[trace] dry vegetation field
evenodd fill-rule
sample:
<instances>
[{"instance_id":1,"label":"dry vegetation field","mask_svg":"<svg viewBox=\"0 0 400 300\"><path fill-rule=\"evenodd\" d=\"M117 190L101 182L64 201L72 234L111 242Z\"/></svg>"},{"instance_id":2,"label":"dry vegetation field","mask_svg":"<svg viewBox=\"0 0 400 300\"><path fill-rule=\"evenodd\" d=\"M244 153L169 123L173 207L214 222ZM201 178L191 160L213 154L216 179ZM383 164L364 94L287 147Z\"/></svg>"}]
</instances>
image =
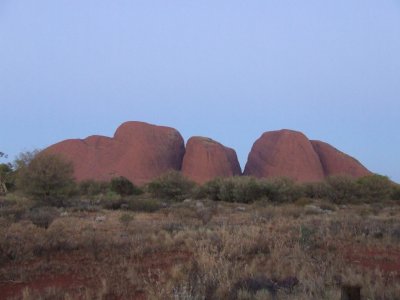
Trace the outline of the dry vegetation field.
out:
<instances>
[{"instance_id":1,"label":"dry vegetation field","mask_svg":"<svg viewBox=\"0 0 400 300\"><path fill-rule=\"evenodd\" d=\"M11 195L1 199L0 236L0 299L256 299L340 299L341 287L345 285L360 285L363 299L400 299L400 202L369 204L338 205L318 200L277 205L263 201L247 204L219 202L206 200L188 200L168 205L153 212L137 212L122 209L112 210L91 206L81 209L73 208L40 208L39 217L16 218L29 200L11 201Z\"/></svg>"}]
</instances>

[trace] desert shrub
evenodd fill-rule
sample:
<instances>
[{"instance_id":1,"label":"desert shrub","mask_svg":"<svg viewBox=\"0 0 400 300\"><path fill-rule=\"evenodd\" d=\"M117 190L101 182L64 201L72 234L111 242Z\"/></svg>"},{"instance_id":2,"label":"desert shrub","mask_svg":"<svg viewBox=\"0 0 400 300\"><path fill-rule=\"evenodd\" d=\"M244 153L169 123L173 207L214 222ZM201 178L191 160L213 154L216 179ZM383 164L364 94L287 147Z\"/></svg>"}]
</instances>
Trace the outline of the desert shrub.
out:
<instances>
[{"instance_id":1,"label":"desert shrub","mask_svg":"<svg viewBox=\"0 0 400 300\"><path fill-rule=\"evenodd\" d=\"M303 184L304 193L306 197L314 199L322 199L327 197L328 191L329 186L328 186L327 182L323 181L324 182L319 182L307 183Z\"/></svg>"},{"instance_id":2,"label":"desert shrub","mask_svg":"<svg viewBox=\"0 0 400 300\"><path fill-rule=\"evenodd\" d=\"M357 179L358 191L358 195L361 200L369 202L374 201L380 201L389 199L391 195L392 189L392 183L388 177L380 175L375 174L373 175L367 176Z\"/></svg>"},{"instance_id":3,"label":"desert shrub","mask_svg":"<svg viewBox=\"0 0 400 300\"><path fill-rule=\"evenodd\" d=\"M107 194L98 199L98 204L99 202L100 206L106 209L111 209L115 210L116 209L120 209L122 205L127 204L127 200L123 199L121 196L116 193L112 191L108 191Z\"/></svg>"},{"instance_id":4,"label":"desert shrub","mask_svg":"<svg viewBox=\"0 0 400 300\"><path fill-rule=\"evenodd\" d=\"M392 187L391 195L391 199L394 200L400 200L400 185L396 184L395 183Z\"/></svg>"},{"instance_id":5,"label":"desert shrub","mask_svg":"<svg viewBox=\"0 0 400 300\"><path fill-rule=\"evenodd\" d=\"M336 209L337 209L335 205L329 202L325 201L323 202L322 202L318 205L322 210L329 211L336 211Z\"/></svg>"},{"instance_id":6,"label":"desert shrub","mask_svg":"<svg viewBox=\"0 0 400 300\"><path fill-rule=\"evenodd\" d=\"M358 187L355 180L353 178L346 176L329 176L326 181L328 185L326 198L331 201L337 204L350 203L356 201L358 198Z\"/></svg>"},{"instance_id":7,"label":"desert shrub","mask_svg":"<svg viewBox=\"0 0 400 300\"><path fill-rule=\"evenodd\" d=\"M30 210L25 214L24 218L28 219L29 220L35 225L39 227L45 228L47 229L52 222L59 216L59 214L58 210L53 207L35 207Z\"/></svg>"},{"instance_id":8,"label":"desert shrub","mask_svg":"<svg viewBox=\"0 0 400 300\"><path fill-rule=\"evenodd\" d=\"M17 222L23 219L26 213L30 210L34 203L25 198L16 195L9 192L6 197L0 200L0 217L3 217L12 222Z\"/></svg>"},{"instance_id":9,"label":"desert shrub","mask_svg":"<svg viewBox=\"0 0 400 300\"><path fill-rule=\"evenodd\" d=\"M235 181L230 178L227 178L220 181L219 191L218 196L218 200L224 201L227 202L235 202Z\"/></svg>"},{"instance_id":10,"label":"desert shrub","mask_svg":"<svg viewBox=\"0 0 400 300\"><path fill-rule=\"evenodd\" d=\"M108 182L91 180L87 180L80 182L78 186L79 192L80 195L91 196L95 196L101 194L105 194L109 191L110 187L110 185Z\"/></svg>"},{"instance_id":11,"label":"desert shrub","mask_svg":"<svg viewBox=\"0 0 400 300\"><path fill-rule=\"evenodd\" d=\"M300 230L300 232L299 243L302 248L307 249L315 247L316 239L316 235L317 231L315 227L303 225L301 225Z\"/></svg>"},{"instance_id":12,"label":"desert shrub","mask_svg":"<svg viewBox=\"0 0 400 300\"><path fill-rule=\"evenodd\" d=\"M110 190L122 196L134 195L138 195L143 193L142 190L137 187L130 181L126 178L122 176L113 178L112 179L110 183Z\"/></svg>"},{"instance_id":13,"label":"desert shrub","mask_svg":"<svg viewBox=\"0 0 400 300\"><path fill-rule=\"evenodd\" d=\"M220 198L220 188L222 184L223 179L221 178L217 178L210 181L209 181L202 185L198 187L194 190L194 198L199 199L203 199L207 198L216 201L222 200Z\"/></svg>"},{"instance_id":14,"label":"desert shrub","mask_svg":"<svg viewBox=\"0 0 400 300\"><path fill-rule=\"evenodd\" d=\"M156 179L148 184L148 191L155 197L168 200L181 201L190 195L195 185L194 183L186 178L179 172L175 171L171 171Z\"/></svg>"},{"instance_id":15,"label":"desert shrub","mask_svg":"<svg viewBox=\"0 0 400 300\"><path fill-rule=\"evenodd\" d=\"M9 163L1 163L0 166L0 185L1 185L5 186L6 190L10 191L11 190L14 188L15 184L15 175L11 164Z\"/></svg>"},{"instance_id":16,"label":"desert shrub","mask_svg":"<svg viewBox=\"0 0 400 300\"><path fill-rule=\"evenodd\" d=\"M152 198L147 199L145 198L133 198L128 200L127 205L129 210L135 211L150 212L154 212L162 208L163 206L162 202L156 199Z\"/></svg>"},{"instance_id":17,"label":"desert shrub","mask_svg":"<svg viewBox=\"0 0 400 300\"><path fill-rule=\"evenodd\" d=\"M302 197L298 199L294 202L295 205L303 207L309 204L313 203L313 199L308 197Z\"/></svg>"},{"instance_id":18,"label":"desert shrub","mask_svg":"<svg viewBox=\"0 0 400 300\"><path fill-rule=\"evenodd\" d=\"M36 226L28 221L23 221L16 223L12 224L5 232L4 236L0 236L1 241L0 246L2 255L4 255L3 259L16 260L23 260L28 259L33 256L39 254L43 251L43 247L45 238L45 230Z\"/></svg>"},{"instance_id":19,"label":"desert shrub","mask_svg":"<svg viewBox=\"0 0 400 300\"><path fill-rule=\"evenodd\" d=\"M265 196L265 191L264 187L263 182L251 177L233 177L234 185L234 201L237 202L248 203L256 201L260 199Z\"/></svg>"},{"instance_id":20,"label":"desert shrub","mask_svg":"<svg viewBox=\"0 0 400 300\"><path fill-rule=\"evenodd\" d=\"M40 150L36 149L35 150L22 152L17 156L13 163L15 170L17 170L17 171L23 168L28 166L33 159L40 153Z\"/></svg>"},{"instance_id":21,"label":"desert shrub","mask_svg":"<svg viewBox=\"0 0 400 300\"><path fill-rule=\"evenodd\" d=\"M4 207L0 210L0 217L3 217L13 222L17 222L23 219L23 216L26 214L27 208L23 206L17 205L12 205L14 206Z\"/></svg>"},{"instance_id":22,"label":"desert shrub","mask_svg":"<svg viewBox=\"0 0 400 300\"><path fill-rule=\"evenodd\" d=\"M252 177L232 177L228 178L221 178L215 179L206 183L200 187L200 191L195 198L202 198L198 196L200 195L204 198L208 198L212 200L220 201L233 202L250 203L258 200L265 197L265 191L264 187L263 182Z\"/></svg>"},{"instance_id":23,"label":"desert shrub","mask_svg":"<svg viewBox=\"0 0 400 300\"><path fill-rule=\"evenodd\" d=\"M18 204L18 202L17 198L13 197L9 197L14 194L8 194L7 197L0 197L0 211L5 208L8 208L14 206Z\"/></svg>"},{"instance_id":24,"label":"desert shrub","mask_svg":"<svg viewBox=\"0 0 400 300\"><path fill-rule=\"evenodd\" d=\"M288 178L275 178L268 180L264 181L263 187L263 191L270 201L277 203L290 203L294 202L303 196L304 194L303 188L292 180Z\"/></svg>"},{"instance_id":25,"label":"desert shrub","mask_svg":"<svg viewBox=\"0 0 400 300\"><path fill-rule=\"evenodd\" d=\"M128 227L130 223L134 220L134 215L130 213L126 213L122 214L119 218L120 223L125 227Z\"/></svg>"},{"instance_id":26,"label":"desert shrub","mask_svg":"<svg viewBox=\"0 0 400 300\"><path fill-rule=\"evenodd\" d=\"M174 223L168 222L164 224L163 223L162 229L166 231L171 234L171 233L175 233L184 230L184 225L182 223L178 223L172 222Z\"/></svg>"},{"instance_id":27,"label":"desert shrub","mask_svg":"<svg viewBox=\"0 0 400 300\"><path fill-rule=\"evenodd\" d=\"M74 188L73 171L73 165L62 157L58 155L48 154L40 152L27 164L21 166L17 171L17 187L27 195L36 200L41 201L47 205L54 206L62 205L62 199L70 195Z\"/></svg>"}]
</instances>

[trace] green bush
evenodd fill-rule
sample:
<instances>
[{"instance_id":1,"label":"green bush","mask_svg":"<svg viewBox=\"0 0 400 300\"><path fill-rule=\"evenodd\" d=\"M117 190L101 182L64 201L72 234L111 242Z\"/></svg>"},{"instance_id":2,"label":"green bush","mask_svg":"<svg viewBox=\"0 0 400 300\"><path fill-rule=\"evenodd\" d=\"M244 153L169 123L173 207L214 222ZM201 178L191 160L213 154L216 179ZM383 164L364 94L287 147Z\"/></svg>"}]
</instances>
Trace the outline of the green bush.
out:
<instances>
[{"instance_id":1,"label":"green bush","mask_svg":"<svg viewBox=\"0 0 400 300\"><path fill-rule=\"evenodd\" d=\"M278 203L292 203L304 196L304 190L301 185L296 184L292 179L286 178L276 178L264 181L263 189L265 194L270 201Z\"/></svg>"},{"instance_id":2,"label":"green bush","mask_svg":"<svg viewBox=\"0 0 400 300\"><path fill-rule=\"evenodd\" d=\"M212 200L220 201L233 202L250 203L258 200L265 197L265 192L264 187L262 182L252 177L231 177L229 178L218 178L210 181L201 186L196 194L196 198L208 198Z\"/></svg>"},{"instance_id":3,"label":"green bush","mask_svg":"<svg viewBox=\"0 0 400 300\"><path fill-rule=\"evenodd\" d=\"M303 187L305 196L312 199L322 199L327 198L329 186L326 181L321 182L305 183L304 182Z\"/></svg>"},{"instance_id":4,"label":"green bush","mask_svg":"<svg viewBox=\"0 0 400 300\"><path fill-rule=\"evenodd\" d=\"M137 187L130 181L126 178L122 176L118 177L112 178L110 185L110 190L122 196L134 195L138 195L143 193L142 190Z\"/></svg>"},{"instance_id":5,"label":"green bush","mask_svg":"<svg viewBox=\"0 0 400 300\"><path fill-rule=\"evenodd\" d=\"M14 169L18 171L19 170L23 168L28 166L33 159L40 153L40 150L36 149L32 151L21 152L14 161L13 166L14 164Z\"/></svg>"},{"instance_id":6,"label":"green bush","mask_svg":"<svg viewBox=\"0 0 400 300\"><path fill-rule=\"evenodd\" d=\"M4 185L8 191L12 190L14 188L15 184L15 175L11 164L9 163L1 163L0 166L0 185ZM1 192L1 187L0 190Z\"/></svg>"},{"instance_id":7,"label":"green bush","mask_svg":"<svg viewBox=\"0 0 400 300\"><path fill-rule=\"evenodd\" d=\"M304 207L305 206L313 203L313 198L312 198L305 196L306 197L302 197L296 200L294 203L296 206Z\"/></svg>"},{"instance_id":8,"label":"green bush","mask_svg":"<svg viewBox=\"0 0 400 300\"><path fill-rule=\"evenodd\" d=\"M227 198L222 200L226 201L246 203L250 203L266 197L266 191L265 186L263 182L252 177L234 177L225 180L225 185L222 186L230 193L225 193ZM222 195L224 195L224 189L221 189L221 198L223 198Z\"/></svg>"},{"instance_id":9,"label":"green bush","mask_svg":"<svg viewBox=\"0 0 400 300\"><path fill-rule=\"evenodd\" d=\"M148 213L154 212L162 208L162 204L159 200L151 198L150 199L132 198L133 199L129 199L127 203L129 211L130 210L135 211L146 212L150 212Z\"/></svg>"},{"instance_id":10,"label":"green bush","mask_svg":"<svg viewBox=\"0 0 400 300\"><path fill-rule=\"evenodd\" d=\"M47 229L52 222L59 216L59 213L56 208L52 207L35 207L26 213L25 218L29 220L34 224L37 226Z\"/></svg>"},{"instance_id":11,"label":"green bush","mask_svg":"<svg viewBox=\"0 0 400 300\"><path fill-rule=\"evenodd\" d=\"M221 178L217 178L210 181L209 181L202 185L197 187L194 191L194 198L199 199L203 199L207 198L211 200L218 201L220 201L220 188L222 184L223 179Z\"/></svg>"},{"instance_id":12,"label":"green bush","mask_svg":"<svg viewBox=\"0 0 400 300\"><path fill-rule=\"evenodd\" d=\"M314 227L305 225L301 225L300 230L299 245L304 249L316 248L316 241L317 229Z\"/></svg>"},{"instance_id":13,"label":"green bush","mask_svg":"<svg viewBox=\"0 0 400 300\"><path fill-rule=\"evenodd\" d=\"M33 157L33 159L26 164L21 164L21 167L17 171L17 187L27 195L36 200L41 201L45 204L51 206L57 205L62 205L62 199L70 195L74 190L73 167L72 163L67 161L62 156L40 152Z\"/></svg>"},{"instance_id":14,"label":"green bush","mask_svg":"<svg viewBox=\"0 0 400 300\"><path fill-rule=\"evenodd\" d=\"M232 177L228 178L219 178L208 182L201 187L196 195L208 198L212 200L230 202L251 203L263 199L268 199L274 202L293 202L303 196L303 190L301 186L294 183L292 180L284 178L278 178L270 180L261 180L251 177Z\"/></svg>"},{"instance_id":15,"label":"green bush","mask_svg":"<svg viewBox=\"0 0 400 300\"><path fill-rule=\"evenodd\" d=\"M393 200L400 200L400 185L396 184L395 183L392 187L391 198Z\"/></svg>"},{"instance_id":16,"label":"green bush","mask_svg":"<svg viewBox=\"0 0 400 300\"><path fill-rule=\"evenodd\" d=\"M168 200L181 201L190 196L195 184L191 181L186 178L179 172L175 171L171 171L149 183L148 186L148 190L154 197L163 199Z\"/></svg>"},{"instance_id":17,"label":"green bush","mask_svg":"<svg viewBox=\"0 0 400 300\"><path fill-rule=\"evenodd\" d=\"M248 203L256 201L266 197L265 188L263 182L251 177L236 177L234 197L236 202Z\"/></svg>"},{"instance_id":18,"label":"green bush","mask_svg":"<svg viewBox=\"0 0 400 300\"><path fill-rule=\"evenodd\" d=\"M218 197L219 200L227 202L235 202L235 183L234 179L230 178L227 178L220 181L220 183Z\"/></svg>"},{"instance_id":19,"label":"green bush","mask_svg":"<svg viewBox=\"0 0 400 300\"><path fill-rule=\"evenodd\" d=\"M110 189L110 183L101 181L90 180L86 180L81 182L80 182L78 186L79 192L80 195L89 196L94 196L102 194L106 194Z\"/></svg>"},{"instance_id":20,"label":"green bush","mask_svg":"<svg viewBox=\"0 0 400 300\"><path fill-rule=\"evenodd\" d=\"M2 217L12 222L17 222L23 219L27 212L31 209L34 204L30 201L24 198L8 193L7 197L0 199L0 218Z\"/></svg>"},{"instance_id":21,"label":"green bush","mask_svg":"<svg viewBox=\"0 0 400 300\"><path fill-rule=\"evenodd\" d=\"M392 192L393 184L388 177L380 175L375 174L373 175L367 176L357 179L358 191L358 195L361 200L369 202L386 200L390 198Z\"/></svg>"},{"instance_id":22,"label":"green bush","mask_svg":"<svg viewBox=\"0 0 400 300\"><path fill-rule=\"evenodd\" d=\"M358 200L359 190L355 180L348 176L331 176L326 179L328 186L326 198L331 201L337 204L350 203L354 202Z\"/></svg>"},{"instance_id":23,"label":"green bush","mask_svg":"<svg viewBox=\"0 0 400 300\"><path fill-rule=\"evenodd\" d=\"M127 201L121 197L122 196L112 191L108 191L106 195L101 195L98 200L100 206L106 209L111 209L113 210L120 209L123 204L127 204Z\"/></svg>"},{"instance_id":24,"label":"green bush","mask_svg":"<svg viewBox=\"0 0 400 300\"><path fill-rule=\"evenodd\" d=\"M332 176L321 182L299 184L288 178L257 179L250 177L240 177L218 178L210 181L195 189L193 196L197 199L201 199L206 198L217 201L235 202L250 203L262 199L267 199L272 202L279 203L291 203L296 202L300 205L311 202L315 199L326 199L336 204L379 201L387 199L400 199L400 187L389 180L386 176L373 175L357 179L347 176Z\"/></svg>"}]
</instances>

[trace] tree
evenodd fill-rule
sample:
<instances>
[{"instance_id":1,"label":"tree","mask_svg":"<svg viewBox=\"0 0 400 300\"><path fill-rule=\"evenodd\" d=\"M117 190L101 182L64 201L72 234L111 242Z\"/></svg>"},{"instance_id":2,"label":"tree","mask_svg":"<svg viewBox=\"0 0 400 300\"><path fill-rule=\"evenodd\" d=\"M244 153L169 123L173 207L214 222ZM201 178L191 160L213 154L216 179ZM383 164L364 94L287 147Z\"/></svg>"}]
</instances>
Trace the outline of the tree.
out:
<instances>
[{"instance_id":1,"label":"tree","mask_svg":"<svg viewBox=\"0 0 400 300\"><path fill-rule=\"evenodd\" d=\"M0 193L7 193L8 189L12 188L14 184L13 176L13 172L12 165L9 163L1 163L0 166Z\"/></svg>"},{"instance_id":2,"label":"tree","mask_svg":"<svg viewBox=\"0 0 400 300\"><path fill-rule=\"evenodd\" d=\"M189 196L195 185L195 184L183 176L180 172L176 171L170 171L159 177L148 184L148 191L155 197L167 200L172 200L179 201L184 200L188 196Z\"/></svg>"},{"instance_id":3,"label":"tree","mask_svg":"<svg viewBox=\"0 0 400 300\"><path fill-rule=\"evenodd\" d=\"M122 176L118 177L112 178L110 185L111 190L116 193L122 196L135 195L141 194L143 192L142 191L126 178Z\"/></svg>"},{"instance_id":4,"label":"tree","mask_svg":"<svg viewBox=\"0 0 400 300\"><path fill-rule=\"evenodd\" d=\"M23 152L18 155L14 161L13 165L15 170L18 171L23 168L28 166L31 161L40 153L40 150L36 149L34 149L36 150Z\"/></svg>"},{"instance_id":5,"label":"tree","mask_svg":"<svg viewBox=\"0 0 400 300\"><path fill-rule=\"evenodd\" d=\"M358 191L359 189L356 183L355 179L349 176L344 176L336 175L334 176L329 176L326 180L328 186L326 195L327 199L337 204L352 203L358 199Z\"/></svg>"},{"instance_id":6,"label":"tree","mask_svg":"<svg viewBox=\"0 0 400 300\"><path fill-rule=\"evenodd\" d=\"M380 201L389 199L391 195L393 188L393 184L387 176L377 175L379 174L375 174L367 176L357 179L357 183L359 187L359 196L362 200L367 201Z\"/></svg>"},{"instance_id":7,"label":"tree","mask_svg":"<svg viewBox=\"0 0 400 300\"><path fill-rule=\"evenodd\" d=\"M17 187L23 191L26 194L37 200L41 201L48 205L58 205L62 204L62 200L71 193L74 185L73 172L73 166L71 162L67 161L61 156L53 154L49 154L42 152L34 154L33 158L29 155L22 155L22 158L29 158L29 160L18 160L19 168L17 171Z\"/></svg>"},{"instance_id":8,"label":"tree","mask_svg":"<svg viewBox=\"0 0 400 300\"><path fill-rule=\"evenodd\" d=\"M0 194L6 194L10 185L12 185L10 181L10 174L12 174L12 168L11 164L7 163L1 163L0 166ZM8 158L8 155L3 152L0 151L0 158L5 157L3 158Z\"/></svg>"}]
</instances>

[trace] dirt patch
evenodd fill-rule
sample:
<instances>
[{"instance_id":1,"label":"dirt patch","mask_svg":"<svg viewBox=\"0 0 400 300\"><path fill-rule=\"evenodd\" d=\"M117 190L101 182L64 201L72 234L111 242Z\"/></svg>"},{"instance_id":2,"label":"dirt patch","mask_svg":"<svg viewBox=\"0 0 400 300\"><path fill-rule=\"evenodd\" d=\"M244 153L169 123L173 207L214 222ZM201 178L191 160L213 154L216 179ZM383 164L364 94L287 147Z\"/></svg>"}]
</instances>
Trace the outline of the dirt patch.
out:
<instances>
[{"instance_id":1,"label":"dirt patch","mask_svg":"<svg viewBox=\"0 0 400 300\"><path fill-rule=\"evenodd\" d=\"M71 295L79 295L79 290L85 286L85 280L79 279L76 275L72 274L66 274L62 275L42 276L42 277L28 282L8 281L0 282L0 294L4 300L5 299L13 297L17 297L21 295L25 289L29 289L33 292L43 293L46 289L52 288L71 291Z\"/></svg>"},{"instance_id":2,"label":"dirt patch","mask_svg":"<svg viewBox=\"0 0 400 300\"><path fill-rule=\"evenodd\" d=\"M400 276L400 249L390 249L368 248L357 246L347 247L345 250L345 257L348 262L361 266L365 268L374 270L376 269L386 274L390 274L393 276Z\"/></svg>"},{"instance_id":3,"label":"dirt patch","mask_svg":"<svg viewBox=\"0 0 400 300\"><path fill-rule=\"evenodd\" d=\"M101 278L107 278L100 270L108 270L104 262L97 262L84 253L74 252L70 253L55 253L51 258L51 264L68 264L72 273L44 275L24 281L12 281L10 280L0 281L0 291L1 299L18 299L22 298L24 290L29 290L29 295L41 295L46 293L49 289L60 291L65 294L68 294L76 299L81 299L80 297L88 288L94 290L101 289ZM134 258L130 264L136 266L138 273L144 276L152 275L152 280L160 280L157 276L155 271L168 272L174 265L188 261L192 257L191 253L182 251L167 251L162 253L151 253L139 258ZM38 268L37 266L41 264L44 269L47 263L43 263L43 257L36 260L26 264L7 266L7 269L16 268ZM133 299L146 299L145 292L132 286L132 295ZM109 299L120 299L118 296L110 295Z\"/></svg>"}]
</instances>

